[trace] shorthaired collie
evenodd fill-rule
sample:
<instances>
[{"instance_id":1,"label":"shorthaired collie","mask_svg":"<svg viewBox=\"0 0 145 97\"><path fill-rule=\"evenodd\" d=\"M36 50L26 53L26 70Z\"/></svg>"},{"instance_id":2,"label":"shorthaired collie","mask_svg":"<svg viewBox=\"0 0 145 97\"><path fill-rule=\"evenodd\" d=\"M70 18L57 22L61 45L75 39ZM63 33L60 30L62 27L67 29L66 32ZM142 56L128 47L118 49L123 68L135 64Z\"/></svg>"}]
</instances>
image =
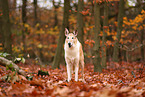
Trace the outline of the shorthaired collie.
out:
<instances>
[{"instance_id":1,"label":"shorthaired collie","mask_svg":"<svg viewBox=\"0 0 145 97\"><path fill-rule=\"evenodd\" d=\"M84 82L84 56L81 43L79 42L76 36L77 36L77 32L73 31L73 33L69 33L68 29L66 27L65 29L65 35L66 37L64 46L65 54L65 59L67 67L68 82L71 80L73 71L73 67L75 67L75 81L78 81L78 77L79 63L81 66L82 79Z\"/></svg>"}]
</instances>

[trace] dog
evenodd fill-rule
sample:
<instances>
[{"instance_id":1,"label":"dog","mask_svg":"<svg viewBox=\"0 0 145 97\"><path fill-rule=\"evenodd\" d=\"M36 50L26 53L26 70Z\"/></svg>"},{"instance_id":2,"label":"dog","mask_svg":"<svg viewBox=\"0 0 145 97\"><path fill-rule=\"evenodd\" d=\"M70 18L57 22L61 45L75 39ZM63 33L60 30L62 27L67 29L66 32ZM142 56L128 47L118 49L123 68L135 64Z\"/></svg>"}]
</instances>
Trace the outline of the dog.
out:
<instances>
[{"instance_id":1,"label":"dog","mask_svg":"<svg viewBox=\"0 0 145 97\"><path fill-rule=\"evenodd\" d=\"M75 67L75 81L78 81L78 76L79 66L79 62L81 66L82 80L83 82L84 80L84 56L81 43L79 42L76 36L77 36L77 32L75 31L72 32L74 33L69 33L68 29L66 27L65 29L65 35L66 37L64 46L65 54L65 60L67 68L68 82L71 80L73 71L73 67Z\"/></svg>"}]
</instances>

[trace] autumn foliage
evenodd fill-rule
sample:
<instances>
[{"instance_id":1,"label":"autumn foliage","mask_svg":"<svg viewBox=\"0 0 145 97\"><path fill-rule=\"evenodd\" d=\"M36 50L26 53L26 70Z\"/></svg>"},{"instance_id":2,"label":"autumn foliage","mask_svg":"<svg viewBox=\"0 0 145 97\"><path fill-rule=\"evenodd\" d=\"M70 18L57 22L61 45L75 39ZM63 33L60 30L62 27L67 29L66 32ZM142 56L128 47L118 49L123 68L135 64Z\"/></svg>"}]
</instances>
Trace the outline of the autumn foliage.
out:
<instances>
[{"instance_id":1,"label":"autumn foliage","mask_svg":"<svg viewBox=\"0 0 145 97\"><path fill-rule=\"evenodd\" d=\"M68 18L69 23L68 27L70 32L78 29L77 24L77 13L81 14L83 18L83 34L82 38L84 43L83 47L85 59L85 69L84 73L85 77L85 82L82 82L80 71L79 74L79 81L77 82L73 79L69 82L67 82L67 72L64 59L64 51L61 55L60 68L52 69L52 65L56 52L57 45L60 34L62 27L63 23L64 4L63 0L34 0L35 1L41 1L36 5L34 7L33 0L4 0L2 1L8 1L9 9L9 18L11 25L11 34L10 39L4 37L9 34L4 35L4 24L3 18L4 14L1 7L1 0L0 3L0 57L7 57L12 59L20 68L26 72L27 78L19 74L13 69L12 71L8 66L4 67L0 65L0 96L3 97L7 96L9 97L13 96L20 97L38 97L78 97L76 96L87 97L145 97L145 52L145 11L144 4L143 0L136 0L135 5L130 5L131 0L125 0L124 15L123 20L122 29L119 42L117 46L119 55L119 62L112 62L113 51L115 46L115 42L119 39L115 36L117 36L117 32L118 22L117 18L119 11L119 0L84 0L84 6L83 11L78 11L78 0L70 0L70 9L68 9L69 19ZM101 68L102 72L94 72L93 60L96 58L95 52L100 56L100 65L103 54L101 53L106 50L106 54L103 55L106 57L106 66ZM94 7L97 2L97 7L99 6L100 18L99 16L100 30L98 33L98 39L95 43L96 36L95 27ZM26 7L26 14L27 21L24 23L22 20L22 4L17 3L13 5L14 1L28 1ZM104 26L103 22L105 18L104 13L104 5L107 1L108 9L108 24ZM7 48L4 47L6 39L11 41L12 54L11 55L6 52ZM52 6L48 4L46 8L38 4L43 2L44 6L45 4L53 2ZM99 45L93 53L95 45L98 42ZM101 41L103 40L104 33L106 34L105 38L105 42ZM16 62L15 59L20 59L22 62ZM36 11L37 16L33 15ZM35 7L38 9L34 11Z\"/></svg>"},{"instance_id":2,"label":"autumn foliage","mask_svg":"<svg viewBox=\"0 0 145 97\"><path fill-rule=\"evenodd\" d=\"M85 83L80 81L76 82L75 82L73 78L72 81L68 83L66 80L67 78L66 67L63 65L60 66L60 69L54 69L56 70L51 69L51 67L46 65L42 66L31 64L33 65L28 65L20 63L19 66L24 70L27 72L28 76L33 76L33 79L28 81L26 78L22 77L13 83L11 80L7 82L0 80L0 95L3 96L30 96L28 97L35 96L44 96L42 97L49 96L58 96L62 97L66 96L71 97L81 96L85 96L90 97L88 96L103 97L144 97L145 95L145 71L144 73L145 68L144 65L145 63L141 63L141 64L136 62L130 63L123 62L119 64L120 63L114 63L112 62L107 64L107 69L104 69L102 73L97 73L93 72L93 65L91 64L86 64L85 67ZM48 71L49 75L43 76L39 75L39 77L37 74L40 69L44 71ZM11 73L11 71L7 71L3 66L0 70L1 74L0 76L4 75L7 73ZM79 78L81 78L81 73L79 73ZM112 65L116 65L113 68Z\"/></svg>"}]
</instances>

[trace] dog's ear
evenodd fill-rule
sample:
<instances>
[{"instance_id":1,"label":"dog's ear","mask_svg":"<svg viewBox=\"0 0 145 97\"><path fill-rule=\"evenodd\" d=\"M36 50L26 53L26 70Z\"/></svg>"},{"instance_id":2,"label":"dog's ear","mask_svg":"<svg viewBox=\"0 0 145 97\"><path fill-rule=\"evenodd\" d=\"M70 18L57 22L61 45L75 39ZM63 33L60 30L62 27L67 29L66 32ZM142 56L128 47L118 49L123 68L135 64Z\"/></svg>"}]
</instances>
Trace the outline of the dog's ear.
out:
<instances>
[{"instance_id":1,"label":"dog's ear","mask_svg":"<svg viewBox=\"0 0 145 97\"><path fill-rule=\"evenodd\" d=\"M76 29L74 32L73 30L73 33L76 37L78 33L78 32Z\"/></svg>"},{"instance_id":2,"label":"dog's ear","mask_svg":"<svg viewBox=\"0 0 145 97\"><path fill-rule=\"evenodd\" d=\"M65 35L66 37L69 33L68 29L66 27L65 29Z\"/></svg>"}]
</instances>

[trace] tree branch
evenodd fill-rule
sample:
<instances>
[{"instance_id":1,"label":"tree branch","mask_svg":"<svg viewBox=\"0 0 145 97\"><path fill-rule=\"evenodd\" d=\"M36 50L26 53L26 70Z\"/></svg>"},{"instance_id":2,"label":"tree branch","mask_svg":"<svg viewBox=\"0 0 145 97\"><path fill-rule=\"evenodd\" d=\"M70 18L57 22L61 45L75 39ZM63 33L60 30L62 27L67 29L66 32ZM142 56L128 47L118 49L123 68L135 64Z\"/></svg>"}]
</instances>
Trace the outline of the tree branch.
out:
<instances>
[{"instance_id":1,"label":"tree branch","mask_svg":"<svg viewBox=\"0 0 145 97\"><path fill-rule=\"evenodd\" d=\"M26 75L25 71L24 71L16 65L16 64L9 60L5 58L1 57L0 58L0 65L5 66L6 68L6 66L10 67L11 70L14 69L18 72L16 73L18 73L24 76L25 78L26 76ZM11 64L13 66L8 66Z\"/></svg>"}]
</instances>

